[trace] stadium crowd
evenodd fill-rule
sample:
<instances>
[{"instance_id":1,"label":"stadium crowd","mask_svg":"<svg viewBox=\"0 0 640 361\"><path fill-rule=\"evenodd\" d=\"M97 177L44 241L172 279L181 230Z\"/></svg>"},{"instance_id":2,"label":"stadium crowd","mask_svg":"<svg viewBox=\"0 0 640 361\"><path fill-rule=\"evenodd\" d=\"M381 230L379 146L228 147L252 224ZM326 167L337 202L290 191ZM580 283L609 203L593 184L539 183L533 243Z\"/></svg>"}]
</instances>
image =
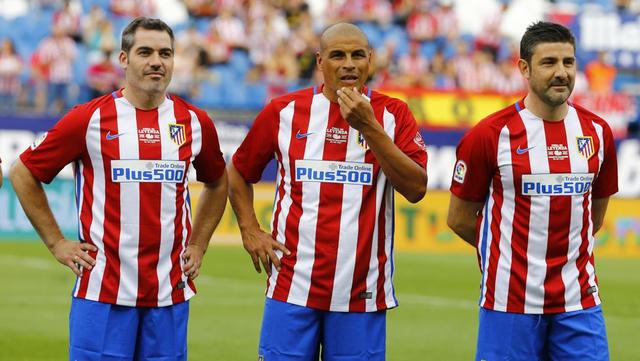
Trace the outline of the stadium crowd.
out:
<instances>
[{"instance_id":1,"label":"stadium crowd","mask_svg":"<svg viewBox=\"0 0 640 361\"><path fill-rule=\"evenodd\" d=\"M229 108L258 109L271 97L321 81L314 62L319 33L328 25L340 21L355 22L365 31L375 51L375 69L371 84L375 87L395 87L478 92L522 93L526 86L515 65L518 58L517 43L501 32L501 21L511 2L502 1L492 16L487 16L475 33L462 31L453 0L321 0L321 17L311 10L311 2L303 0L176 0L168 2L186 11L189 19L173 26L176 31L175 74L170 90L206 108ZM159 3L152 0L39 0L26 2L29 13L12 19L0 14L0 112L26 111L59 113L78 101L83 101L120 87L123 75L117 62L119 33L127 22L139 15L158 16ZM603 54L590 64L580 64L576 91L612 92L617 69L609 64ZM599 6L617 6L619 11L636 11L635 1L624 0L608 1L592 1ZM565 1L561 3L582 3L590 1Z\"/></svg>"}]
</instances>

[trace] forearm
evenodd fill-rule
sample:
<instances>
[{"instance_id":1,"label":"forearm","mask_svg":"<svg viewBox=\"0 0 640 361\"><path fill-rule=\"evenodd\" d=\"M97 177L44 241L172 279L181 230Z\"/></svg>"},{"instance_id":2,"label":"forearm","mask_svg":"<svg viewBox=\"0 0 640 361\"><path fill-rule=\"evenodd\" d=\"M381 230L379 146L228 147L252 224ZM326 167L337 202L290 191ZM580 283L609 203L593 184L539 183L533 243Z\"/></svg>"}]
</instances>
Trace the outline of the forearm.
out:
<instances>
[{"instance_id":1,"label":"forearm","mask_svg":"<svg viewBox=\"0 0 640 361\"><path fill-rule=\"evenodd\" d=\"M220 221L226 207L228 182L226 171L216 182L205 184L199 199L194 221L193 232L189 244L199 246L205 253L212 235Z\"/></svg>"},{"instance_id":2,"label":"forearm","mask_svg":"<svg viewBox=\"0 0 640 361\"><path fill-rule=\"evenodd\" d=\"M483 206L483 202L473 202L464 200L451 193L449 208L447 218L447 224L450 229L473 247L477 247L477 239L476 226L480 212Z\"/></svg>"},{"instance_id":3,"label":"forearm","mask_svg":"<svg viewBox=\"0 0 640 361\"><path fill-rule=\"evenodd\" d=\"M423 198L426 192L427 180L428 180L426 172L423 168L400 150L387 135L379 124L376 123L371 126L363 127L362 132L370 149L373 153L377 161L380 165L385 175L394 188L408 200L413 203L417 202Z\"/></svg>"},{"instance_id":4,"label":"forearm","mask_svg":"<svg viewBox=\"0 0 640 361\"><path fill-rule=\"evenodd\" d=\"M18 159L11 169L10 176L11 183L25 213L33 226L47 247L52 250L57 242L63 239L63 235L54 217L50 208L43 188L41 184L31 173L21 161Z\"/></svg>"},{"instance_id":5,"label":"forearm","mask_svg":"<svg viewBox=\"0 0 640 361\"><path fill-rule=\"evenodd\" d=\"M477 245L475 225L465 224L459 224L450 226L450 227L454 232L467 243L474 247L477 247Z\"/></svg>"},{"instance_id":6,"label":"forearm","mask_svg":"<svg viewBox=\"0 0 640 361\"><path fill-rule=\"evenodd\" d=\"M237 220L240 229L243 233L248 230L253 229L259 229L260 226L254 211L253 202L254 198L253 193L253 186L244 180L244 179L231 163L228 167L229 179L229 199Z\"/></svg>"}]
</instances>

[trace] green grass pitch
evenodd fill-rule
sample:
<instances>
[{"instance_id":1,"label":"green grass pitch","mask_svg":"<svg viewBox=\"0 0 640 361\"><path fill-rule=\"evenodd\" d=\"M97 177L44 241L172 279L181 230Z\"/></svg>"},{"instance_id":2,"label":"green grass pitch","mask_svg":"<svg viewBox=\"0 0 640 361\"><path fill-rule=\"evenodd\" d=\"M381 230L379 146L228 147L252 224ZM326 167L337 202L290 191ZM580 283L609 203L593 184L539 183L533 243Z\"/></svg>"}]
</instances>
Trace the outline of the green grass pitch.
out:
<instances>
[{"instance_id":1,"label":"green grass pitch","mask_svg":"<svg viewBox=\"0 0 640 361\"><path fill-rule=\"evenodd\" d=\"M387 336L388 361L436 360L441 361L473 360L477 327L477 305L479 273L474 255L426 254L401 252L396 254L396 292L401 307L389 312ZM42 244L35 242L0 242L0 270L3 282L0 288L0 360L32 360L67 360L68 310L74 277L70 271L55 261ZM189 361L241 361L257 359L257 346L264 296L264 277L255 273L248 257L241 247L212 244L206 257L201 275L197 282L199 294L192 300L188 338L189 346ZM596 259L611 352L611 361L640 361L639 335L640 325L640 260Z\"/></svg>"}]
</instances>

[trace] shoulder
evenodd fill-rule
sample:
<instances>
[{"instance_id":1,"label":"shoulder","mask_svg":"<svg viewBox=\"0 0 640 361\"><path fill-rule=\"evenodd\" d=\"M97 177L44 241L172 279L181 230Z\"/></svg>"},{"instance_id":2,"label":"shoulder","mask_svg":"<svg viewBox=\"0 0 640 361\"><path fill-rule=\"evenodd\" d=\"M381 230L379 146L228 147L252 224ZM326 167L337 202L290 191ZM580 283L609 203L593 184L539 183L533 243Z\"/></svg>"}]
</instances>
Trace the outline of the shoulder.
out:
<instances>
[{"instance_id":1,"label":"shoulder","mask_svg":"<svg viewBox=\"0 0 640 361\"><path fill-rule=\"evenodd\" d=\"M518 110L515 104L512 104L483 118L483 119L471 129L474 130L485 133L492 133L499 134L501 130L511 122L520 117Z\"/></svg>"},{"instance_id":2,"label":"shoulder","mask_svg":"<svg viewBox=\"0 0 640 361\"><path fill-rule=\"evenodd\" d=\"M610 129L609 125L604 119L580 105L572 102L570 105L575 109L577 114L580 119L590 121L597 124L601 125L604 129Z\"/></svg>"},{"instance_id":3,"label":"shoulder","mask_svg":"<svg viewBox=\"0 0 640 361\"><path fill-rule=\"evenodd\" d=\"M178 96L170 93L169 97L174 103L174 107L179 107L186 111L193 112L201 123L205 119L206 120L213 121L209 115L205 110L198 107Z\"/></svg>"},{"instance_id":4,"label":"shoulder","mask_svg":"<svg viewBox=\"0 0 640 361\"><path fill-rule=\"evenodd\" d=\"M310 101L317 92L316 88L307 88L288 93L284 95L273 98L267 105L266 107L270 107L278 111L285 107L293 101L301 101L305 100Z\"/></svg>"},{"instance_id":5,"label":"shoulder","mask_svg":"<svg viewBox=\"0 0 640 361\"><path fill-rule=\"evenodd\" d=\"M401 111L408 110L408 105L403 101L397 98L392 97L381 93L377 91L372 90L370 96L371 102L373 106L379 104L383 106L392 112L397 111Z\"/></svg>"},{"instance_id":6,"label":"shoulder","mask_svg":"<svg viewBox=\"0 0 640 361\"><path fill-rule=\"evenodd\" d=\"M88 102L74 106L65 116L65 118L72 118L85 121L88 123L90 119L97 110L110 103L114 102L113 94L106 94L99 97L95 98Z\"/></svg>"}]
</instances>

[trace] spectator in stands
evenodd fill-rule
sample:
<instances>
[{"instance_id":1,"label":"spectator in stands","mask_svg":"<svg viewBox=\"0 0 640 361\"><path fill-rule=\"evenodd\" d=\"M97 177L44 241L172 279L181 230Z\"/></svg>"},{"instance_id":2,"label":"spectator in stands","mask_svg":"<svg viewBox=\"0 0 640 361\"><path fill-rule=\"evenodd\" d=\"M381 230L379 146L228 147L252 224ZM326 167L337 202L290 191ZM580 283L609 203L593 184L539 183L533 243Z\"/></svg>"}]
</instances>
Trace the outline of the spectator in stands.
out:
<instances>
[{"instance_id":1,"label":"spectator in stands","mask_svg":"<svg viewBox=\"0 0 640 361\"><path fill-rule=\"evenodd\" d=\"M609 94L613 92L613 86L617 73L616 68L607 61L607 57L605 51L599 51L597 58L587 64L585 68L585 74L587 78L590 91L599 94Z\"/></svg>"},{"instance_id":2,"label":"spectator in stands","mask_svg":"<svg viewBox=\"0 0 640 361\"><path fill-rule=\"evenodd\" d=\"M116 90L121 86L124 75L120 67L115 65L111 56L112 55L111 51L104 51L100 57L100 61L91 65L88 70L87 77L87 83L90 89L90 95L91 99Z\"/></svg>"},{"instance_id":3,"label":"spectator in stands","mask_svg":"<svg viewBox=\"0 0 640 361\"><path fill-rule=\"evenodd\" d=\"M232 53L232 49L230 45L221 37L216 27L211 26L204 43L207 56L207 63L210 65L223 64L227 64L229 61Z\"/></svg>"},{"instance_id":4,"label":"spectator in stands","mask_svg":"<svg viewBox=\"0 0 640 361\"><path fill-rule=\"evenodd\" d=\"M217 15L217 9L216 5L213 1L207 0L184 0L185 5L190 18L208 18L213 17Z\"/></svg>"},{"instance_id":5,"label":"spectator in stands","mask_svg":"<svg viewBox=\"0 0 640 361\"><path fill-rule=\"evenodd\" d=\"M199 53L189 51L185 45L179 42L175 42L174 65L172 80L168 88L168 91L181 97L190 102L197 94L198 90L197 84L201 77L200 73L199 64Z\"/></svg>"},{"instance_id":6,"label":"spectator in stands","mask_svg":"<svg viewBox=\"0 0 640 361\"><path fill-rule=\"evenodd\" d=\"M72 7L69 0L64 0L61 8L54 13L53 18L53 26L61 29L65 34L73 39L78 43L82 40L80 15Z\"/></svg>"},{"instance_id":7,"label":"spectator in stands","mask_svg":"<svg viewBox=\"0 0 640 361\"><path fill-rule=\"evenodd\" d=\"M468 92L483 92L491 90L495 81L496 71L493 61L493 53L489 50L477 50L470 54L465 51L457 54L455 59L457 72L456 76L459 89ZM460 45L459 50L464 49L464 45Z\"/></svg>"},{"instance_id":8,"label":"spectator in stands","mask_svg":"<svg viewBox=\"0 0 640 361\"><path fill-rule=\"evenodd\" d=\"M288 42L284 41L280 42L271 56L265 63L265 79L267 83L268 100L284 94L288 92L288 86L298 79L299 71L297 60L294 54L289 49Z\"/></svg>"},{"instance_id":9,"label":"spectator in stands","mask_svg":"<svg viewBox=\"0 0 640 361\"><path fill-rule=\"evenodd\" d=\"M211 27L219 33L221 37L231 48L238 49L247 49L246 31L245 26L241 19L234 14L230 7L226 7L221 10L219 16L212 20Z\"/></svg>"},{"instance_id":10,"label":"spectator in stands","mask_svg":"<svg viewBox=\"0 0 640 361\"><path fill-rule=\"evenodd\" d=\"M85 42L89 51L91 56L95 56L104 52L113 52L117 45L112 22L106 17L99 20L95 27L92 27L91 32L85 33Z\"/></svg>"},{"instance_id":11,"label":"spectator in stands","mask_svg":"<svg viewBox=\"0 0 640 361\"><path fill-rule=\"evenodd\" d=\"M374 63L373 77L371 87L374 88L382 87L392 85L394 79L397 72L396 67L395 54L397 46L396 39L392 38L388 38L381 47L380 47L375 51L373 59Z\"/></svg>"},{"instance_id":12,"label":"spectator in stands","mask_svg":"<svg viewBox=\"0 0 640 361\"><path fill-rule=\"evenodd\" d=\"M444 55L442 49L438 49L431 60L430 72L433 77L433 89L438 90L450 91L456 89L455 68L452 62L447 60Z\"/></svg>"},{"instance_id":13,"label":"spectator in stands","mask_svg":"<svg viewBox=\"0 0 640 361\"><path fill-rule=\"evenodd\" d=\"M110 0L110 9L113 15L118 16L135 18L141 16L150 16L156 13L156 9L153 0Z\"/></svg>"},{"instance_id":14,"label":"spectator in stands","mask_svg":"<svg viewBox=\"0 0 640 361\"><path fill-rule=\"evenodd\" d=\"M434 16L437 20L437 36L443 40L449 40L454 39L459 36L458 19L453 5L453 0L440 0L438 6L433 11Z\"/></svg>"},{"instance_id":15,"label":"spectator in stands","mask_svg":"<svg viewBox=\"0 0 640 361\"><path fill-rule=\"evenodd\" d=\"M28 84L30 91L33 95L33 107L36 112L41 113L45 110L47 102L47 86L49 74L49 66L42 61L38 48L31 54L30 61L30 67L31 69Z\"/></svg>"},{"instance_id":16,"label":"spectator in stands","mask_svg":"<svg viewBox=\"0 0 640 361\"><path fill-rule=\"evenodd\" d=\"M426 0L422 0L417 2L412 12L407 21L406 30L410 40L419 42L421 43L434 41L437 35L437 20L434 16L434 14L430 12L431 6L431 2Z\"/></svg>"},{"instance_id":17,"label":"spectator in stands","mask_svg":"<svg viewBox=\"0 0 640 361\"><path fill-rule=\"evenodd\" d=\"M41 64L46 65L48 69L48 100L47 105L52 112L59 113L63 111L67 106L67 99L69 88L73 79L73 64L75 60L77 52L77 48L73 40L65 34L61 28L55 27L52 30L52 34L41 42L37 50Z\"/></svg>"},{"instance_id":18,"label":"spectator in stands","mask_svg":"<svg viewBox=\"0 0 640 361\"><path fill-rule=\"evenodd\" d=\"M426 76L429 70L429 62L422 54L420 50L420 44L414 41L410 44L408 53L400 57L398 69L399 69L399 74L398 85L411 87L420 86L426 86Z\"/></svg>"},{"instance_id":19,"label":"spectator in stands","mask_svg":"<svg viewBox=\"0 0 640 361\"><path fill-rule=\"evenodd\" d=\"M508 9L509 5L509 1L502 1L495 14L486 17L482 26L482 28L475 38L475 46L478 50L491 52L493 62L497 60L502 40L501 27L504 15Z\"/></svg>"},{"instance_id":20,"label":"spectator in stands","mask_svg":"<svg viewBox=\"0 0 640 361\"><path fill-rule=\"evenodd\" d=\"M510 58L508 58L501 61L498 65L495 80L493 83L493 90L503 94L525 94L527 89L527 83L521 75L516 63L515 65Z\"/></svg>"},{"instance_id":21,"label":"spectator in stands","mask_svg":"<svg viewBox=\"0 0 640 361\"><path fill-rule=\"evenodd\" d=\"M15 110L16 102L21 89L20 78L23 68L23 62L16 52L14 44L11 39L6 38L1 41L0 48L0 111L12 112Z\"/></svg>"}]
</instances>

